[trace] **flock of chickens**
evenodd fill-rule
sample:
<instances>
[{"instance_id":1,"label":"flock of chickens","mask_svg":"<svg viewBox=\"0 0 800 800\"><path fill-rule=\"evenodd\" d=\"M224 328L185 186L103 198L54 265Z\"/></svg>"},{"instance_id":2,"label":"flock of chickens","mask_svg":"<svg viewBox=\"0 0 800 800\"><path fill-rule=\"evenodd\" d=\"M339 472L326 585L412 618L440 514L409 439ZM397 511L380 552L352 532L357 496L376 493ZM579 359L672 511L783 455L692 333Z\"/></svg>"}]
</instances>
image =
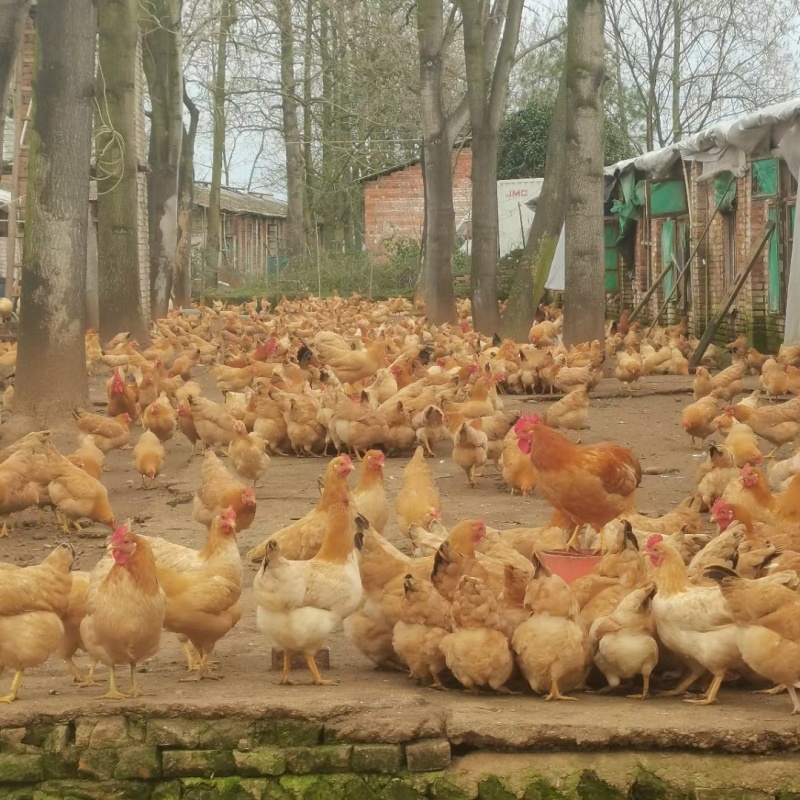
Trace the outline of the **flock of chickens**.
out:
<instances>
[{"instance_id":1,"label":"flock of chickens","mask_svg":"<svg viewBox=\"0 0 800 800\"><path fill-rule=\"evenodd\" d=\"M653 374L688 375L688 361L698 342L686 336L686 323L644 332L626 316L607 325L605 341L565 348L559 308L543 306L525 344L483 338L471 330L469 302L459 306L459 324L431 327L409 302L334 298L195 308L154 323L151 345L142 352L124 333L102 346L95 331L86 336L87 371L107 378L106 414L75 409L78 449L62 456L46 431L33 432L0 452L0 516L33 507L53 510L65 534L86 518L112 529L106 554L90 572L73 571L74 547L61 543L37 566L0 563L0 669L15 670L11 690L0 701L15 701L24 672L58 654L79 685L94 685L96 663L110 667L106 699L138 696L137 664L157 654L163 630L178 634L192 680L217 677L210 659L216 645L249 610L241 608L245 574L236 534L253 526L257 509L255 487L270 467L270 455L333 456L321 474L319 502L307 515L269 536L245 555L258 568L253 584L256 625L283 650L282 683L290 683L294 655L305 659L314 684L332 683L321 675L314 657L338 626L376 666L406 670L411 677L441 689L451 680L472 691L526 685L549 700L575 700L566 693L602 683L602 692L642 679L631 697L646 699L655 679L665 695L682 695L702 678L706 689L686 702L713 704L724 680L767 681L791 694L794 714L800 711L795 688L800 683L800 455L774 462L767 474L760 438L779 449L800 435L800 397L779 404L774 398L800 393L800 347L782 347L776 358L765 357L738 339L725 350L709 347L693 380L694 401L682 411L682 428L694 440L720 435L698 472L696 493L657 519L635 512L635 494L643 473L634 452L619 444L580 445L561 432L588 428L589 396L606 371L632 390L641 377ZM201 550L137 533L130 522L119 525L102 479L105 454L128 447L140 423L131 460L146 489L165 465L165 446L178 433L204 450L201 482L193 501L193 519L208 530ZM512 492L538 490L554 509L548 522L537 527L494 530L481 519L464 519L448 530L442 525L442 501L427 459L441 442L472 487L493 463ZM548 554L581 546L600 554L592 571L569 584L548 568ZM386 455L409 456L394 503L401 549L386 538L390 507L383 476ZM503 395L557 393L564 396L526 416L504 409ZM737 403L747 371L760 374L761 389ZM116 687L115 666L129 666L132 682L126 695ZM201 372L223 393L224 404L204 396ZM85 676L72 660L79 649L88 652L92 666ZM14 367L14 346L0 354L0 364ZM354 458L360 461L357 483L349 487ZM13 386L2 400L13 411Z\"/></svg>"}]
</instances>

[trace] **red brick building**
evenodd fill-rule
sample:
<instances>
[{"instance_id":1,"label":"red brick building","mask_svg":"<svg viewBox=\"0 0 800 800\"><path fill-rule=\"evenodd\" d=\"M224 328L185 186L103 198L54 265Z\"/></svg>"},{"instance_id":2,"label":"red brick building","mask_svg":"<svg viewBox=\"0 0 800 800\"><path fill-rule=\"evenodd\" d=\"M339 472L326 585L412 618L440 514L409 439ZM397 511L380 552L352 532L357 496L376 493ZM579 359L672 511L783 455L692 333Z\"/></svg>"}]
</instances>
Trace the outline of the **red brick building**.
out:
<instances>
[{"instance_id":1,"label":"red brick building","mask_svg":"<svg viewBox=\"0 0 800 800\"><path fill-rule=\"evenodd\" d=\"M392 168L363 179L365 224L364 240L367 251L375 254L384 252L388 241L397 238L407 238L421 243L424 219L424 194L421 161L417 160ZM456 226L470 217L472 153L469 147L453 150L453 195Z\"/></svg>"},{"instance_id":2,"label":"red brick building","mask_svg":"<svg viewBox=\"0 0 800 800\"><path fill-rule=\"evenodd\" d=\"M713 152L679 147L653 153L606 169L606 288L617 290L620 307L633 308L668 264L673 266L642 312L641 319L651 322L693 251L697 251L660 320L662 324L688 316L691 333L699 337L746 263L769 220L776 226L717 333L718 340L727 341L745 333L756 348L774 350L784 341L790 276L796 228L797 164L790 164L792 151L800 137L800 100L786 121L764 128L764 134L753 149L723 143L717 128ZM749 135L755 130L751 117L741 122L740 129ZM709 131L694 137L699 143L713 140ZM796 143L778 142L784 135L793 137Z\"/></svg>"}]
</instances>

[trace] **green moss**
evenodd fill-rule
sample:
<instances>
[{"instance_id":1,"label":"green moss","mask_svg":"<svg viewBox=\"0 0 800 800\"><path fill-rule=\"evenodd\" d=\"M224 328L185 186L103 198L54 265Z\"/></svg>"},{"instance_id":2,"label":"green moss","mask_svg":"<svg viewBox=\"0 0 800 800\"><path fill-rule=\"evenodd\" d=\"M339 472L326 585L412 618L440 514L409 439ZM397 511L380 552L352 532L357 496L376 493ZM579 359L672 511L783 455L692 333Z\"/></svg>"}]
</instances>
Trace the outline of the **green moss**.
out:
<instances>
[{"instance_id":1,"label":"green moss","mask_svg":"<svg viewBox=\"0 0 800 800\"><path fill-rule=\"evenodd\" d=\"M624 800L625 795L609 784L601 779L593 771L585 771L581 777L576 789L578 796L582 800Z\"/></svg>"},{"instance_id":2,"label":"green moss","mask_svg":"<svg viewBox=\"0 0 800 800\"><path fill-rule=\"evenodd\" d=\"M167 781L156 784L153 790L150 800L180 800L182 786L179 781Z\"/></svg>"},{"instance_id":3,"label":"green moss","mask_svg":"<svg viewBox=\"0 0 800 800\"><path fill-rule=\"evenodd\" d=\"M480 781L478 788L478 796L479 800L516 800L516 795L507 789L498 777L494 776L490 776Z\"/></svg>"},{"instance_id":4,"label":"green moss","mask_svg":"<svg viewBox=\"0 0 800 800\"><path fill-rule=\"evenodd\" d=\"M138 746L130 746L119 751L117 763L114 772L114 777L118 779L130 779L151 780L161 776L161 762L160 755L156 747Z\"/></svg>"},{"instance_id":5,"label":"green moss","mask_svg":"<svg viewBox=\"0 0 800 800\"><path fill-rule=\"evenodd\" d=\"M322 740L323 727L321 723L303 720L286 719L282 720L263 720L257 723L254 728L254 737L260 744L275 745L283 747L307 747L320 744Z\"/></svg>"},{"instance_id":6,"label":"green moss","mask_svg":"<svg viewBox=\"0 0 800 800\"><path fill-rule=\"evenodd\" d=\"M236 776L203 780L190 780L184 781L184 789L181 800L253 800L260 795L253 792L252 782L246 782Z\"/></svg>"},{"instance_id":7,"label":"green moss","mask_svg":"<svg viewBox=\"0 0 800 800\"><path fill-rule=\"evenodd\" d=\"M113 778L115 774L119 753L118 749L87 749L82 751L77 766L80 777L100 780Z\"/></svg>"},{"instance_id":8,"label":"green moss","mask_svg":"<svg viewBox=\"0 0 800 800\"><path fill-rule=\"evenodd\" d=\"M435 779L431 784L429 790L430 797L436 800L468 800L467 794L443 776Z\"/></svg>"},{"instance_id":9,"label":"green moss","mask_svg":"<svg viewBox=\"0 0 800 800\"><path fill-rule=\"evenodd\" d=\"M637 776L630 788L628 794L629 800L688 800L689 795L680 791L651 773L642 771Z\"/></svg>"},{"instance_id":10,"label":"green moss","mask_svg":"<svg viewBox=\"0 0 800 800\"><path fill-rule=\"evenodd\" d=\"M537 779L527 787L523 795L523 800L562 800L563 795L556 790L548 783L541 779Z\"/></svg>"},{"instance_id":11,"label":"green moss","mask_svg":"<svg viewBox=\"0 0 800 800\"><path fill-rule=\"evenodd\" d=\"M403 778L374 775L364 775L363 780L375 796L383 800L422 800L426 795L424 788L420 791L411 784L417 783L413 776L407 775Z\"/></svg>"},{"instance_id":12,"label":"green moss","mask_svg":"<svg viewBox=\"0 0 800 800\"><path fill-rule=\"evenodd\" d=\"M108 800L112 798L124 798L124 800L152 800L152 786L146 782L92 781L60 781L58 782L47 782L40 785L34 795L34 800Z\"/></svg>"},{"instance_id":13,"label":"green moss","mask_svg":"<svg viewBox=\"0 0 800 800\"><path fill-rule=\"evenodd\" d=\"M0 784L0 796L5 800L33 800L34 796L34 789L31 787L20 787L12 788L10 785Z\"/></svg>"},{"instance_id":14,"label":"green moss","mask_svg":"<svg viewBox=\"0 0 800 800\"><path fill-rule=\"evenodd\" d=\"M44 779L43 761L41 755L6 753L0 755L0 774L4 783L14 784L19 783L35 783Z\"/></svg>"},{"instance_id":15,"label":"green moss","mask_svg":"<svg viewBox=\"0 0 800 800\"><path fill-rule=\"evenodd\" d=\"M352 747L348 745L320 745L315 747L296 747L288 748L284 751L286 768L291 772L297 774L334 773L348 771L350 764L350 758Z\"/></svg>"},{"instance_id":16,"label":"green moss","mask_svg":"<svg viewBox=\"0 0 800 800\"><path fill-rule=\"evenodd\" d=\"M261 747L246 752L234 750L233 754L237 773L241 775L260 776L275 776L283 774L286 769L286 758L283 750L273 747Z\"/></svg>"},{"instance_id":17,"label":"green moss","mask_svg":"<svg viewBox=\"0 0 800 800\"><path fill-rule=\"evenodd\" d=\"M392 774L398 772L401 766L402 756L402 749L400 745L364 744L365 745L354 745L352 755L352 767L355 772L366 772L386 774Z\"/></svg>"}]
</instances>

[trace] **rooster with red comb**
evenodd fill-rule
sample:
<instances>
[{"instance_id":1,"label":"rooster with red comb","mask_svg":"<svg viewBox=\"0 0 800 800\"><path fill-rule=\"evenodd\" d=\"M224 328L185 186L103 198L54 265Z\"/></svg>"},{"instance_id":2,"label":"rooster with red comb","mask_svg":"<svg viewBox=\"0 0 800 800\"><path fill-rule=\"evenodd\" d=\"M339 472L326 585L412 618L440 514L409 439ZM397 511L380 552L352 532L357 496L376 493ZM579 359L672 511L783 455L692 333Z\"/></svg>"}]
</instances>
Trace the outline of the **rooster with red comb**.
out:
<instances>
[{"instance_id":1,"label":"rooster with red comb","mask_svg":"<svg viewBox=\"0 0 800 800\"><path fill-rule=\"evenodd\" d=\"M514 430L520 451L529 456L537 477L537 487L557 512L571 520L575 527L567 547L577 549L579 531L586 524L597 530L626 511L633 510L634 493L641 481L641 466L630 448L612 442L587 446L574 444L565 436L544 424L538 414L522 417L515 425Z\"/></svg>"}]
</instances>

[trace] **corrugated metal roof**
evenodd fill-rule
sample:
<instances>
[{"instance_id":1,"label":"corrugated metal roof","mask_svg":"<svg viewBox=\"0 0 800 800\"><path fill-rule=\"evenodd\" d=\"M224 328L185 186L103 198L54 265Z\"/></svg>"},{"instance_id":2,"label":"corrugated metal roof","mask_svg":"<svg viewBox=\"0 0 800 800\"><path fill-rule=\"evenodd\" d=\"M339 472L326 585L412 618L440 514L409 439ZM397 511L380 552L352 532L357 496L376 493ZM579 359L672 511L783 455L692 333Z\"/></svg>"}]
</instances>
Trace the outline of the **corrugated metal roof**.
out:
<instances>
[{"instance_id":1,"label":"corrugated metal roof","mask_svg":"<svg viewBox=\"0 0 800 800\"><path fill-rule=\"evenodd\" d=\"M223 187L220 191L220 204L222 211L228 213L249 214L269 218L287 218L287 204L271 196ZM208 207L209 187L205 184L195 184L195 206Z\"/></svg>"}]
</instances>

